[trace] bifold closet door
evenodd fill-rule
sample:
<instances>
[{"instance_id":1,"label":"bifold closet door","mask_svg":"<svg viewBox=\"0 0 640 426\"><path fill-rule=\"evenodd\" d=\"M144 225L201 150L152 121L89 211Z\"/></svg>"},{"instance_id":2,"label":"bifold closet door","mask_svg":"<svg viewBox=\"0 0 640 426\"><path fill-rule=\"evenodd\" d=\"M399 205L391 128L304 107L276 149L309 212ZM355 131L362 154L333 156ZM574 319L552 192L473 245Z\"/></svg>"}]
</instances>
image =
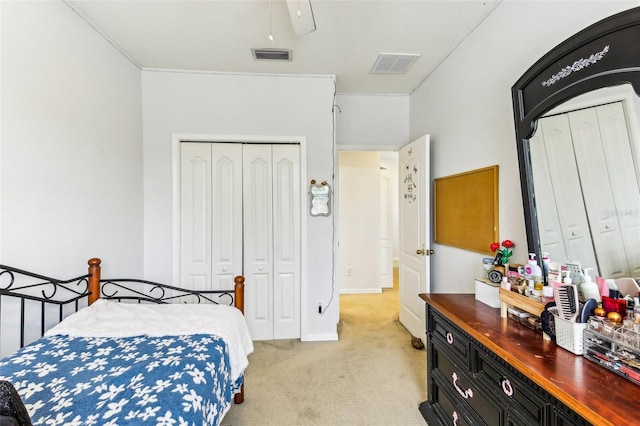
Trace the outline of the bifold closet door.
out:
<instances>
[{"instance_id":1,"label":"bifold closet door","mask_svg":"<svg viewBox=\"0 0 640 426\"><path fill-rule=\"evenodd\" d=\"M234 286L234 276L242 273L242 146L237 144L190 143L181 143L181 271L182 285L189 288L208 290L232 290Z\"/></svg>"},{"instance_id":2,"label":"bifold closet door","mask_svg":"<svg viewBox=\"0 0 640 426\"><path fill-rule=\"evenodd\" d=\"M637 211L640 204L640 197L624 112L621 102L595 107L568 113L585 204L590 224L601 273L608 278L634 277L632 273L640 270L638 255L640 251L639 226Z\"/></svg>"},{"instance_id":3,"label":"bifold closet door","mask_svg":"<svg viewBox=\"0 0 640 426\"><path fill-rule=\"evenodd\" d=\"M247 282L245 304L245 314L254 340L300 338L300 197L300 162L298 145L270 145L250 144L243 147L243 173L244 269Z\"/></svg>"},{"instance_id":4,"label":"bifold closet door","mask_svg":"<svg viewBox=\"0 0 640 426\"><path fill-rule=\"evenodd\" d=\"M181 272L183 286L196 289L233 289L233 277L240 274L245 275L245 316L254 340L300 338L300 232L301 210L300 163L299 145L286 145L190 142L181 144Z\"/></svg>"},{"instance_id":5,"label":"bifold closet door","mask_svg":"<svg viewBox=\"0 0 640 426\"><path fill-rule=\"evenodd\" d=\"M584 267L595 267L597 263L591 237L587 215L585 211L581 185L573 148L573 142L568 118L565 114L548 117L539 120L537 131L543 139L547 161L550 183L547 189L554 198L557 209L557 218L567 257L562 260L579 260ZM540 235L552 236L554 231L553 226L557 224L553 222L541 224L539 220L539 226L543 231ZM560 257L549 250L544 250L550 252L552 259ZM534 171L534 180L542 173ZM539 185L537 179L534 184ZM539 219L546 217L542 215Z\"/></svg>"}]
</instances>

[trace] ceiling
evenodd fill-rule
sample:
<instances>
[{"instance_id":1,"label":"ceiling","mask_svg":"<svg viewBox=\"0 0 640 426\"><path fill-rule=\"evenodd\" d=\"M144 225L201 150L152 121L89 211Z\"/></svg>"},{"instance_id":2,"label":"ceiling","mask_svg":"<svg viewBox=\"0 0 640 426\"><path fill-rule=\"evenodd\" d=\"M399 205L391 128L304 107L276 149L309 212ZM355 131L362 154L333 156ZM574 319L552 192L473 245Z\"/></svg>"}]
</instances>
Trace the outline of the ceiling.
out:
<instances>
[{"instance_id":1,"label":"ceiling","mask_svg":"<svg viewBox=\"0 0 640 426\"><path fill-rule=\"evenodd\" d=\"M172 0L168 1L146 0L65 0L66 4L88 22L141 69L168 69L241 73L336 75L337 93L396 94L409 94L419 86L456 47L502 1L420 0L309 0L265 0ZM401 74L370 74L371 69L380 53L420 54L408 72ZM251 48L273 48L292 49L292 61L255 61ZM293 19L306 19L317 28L313 32L294 31ZM301 11L301 17L296 16L298 7ZM268 40L271 32L274 41Z\"/></svg>"}]
</instances>

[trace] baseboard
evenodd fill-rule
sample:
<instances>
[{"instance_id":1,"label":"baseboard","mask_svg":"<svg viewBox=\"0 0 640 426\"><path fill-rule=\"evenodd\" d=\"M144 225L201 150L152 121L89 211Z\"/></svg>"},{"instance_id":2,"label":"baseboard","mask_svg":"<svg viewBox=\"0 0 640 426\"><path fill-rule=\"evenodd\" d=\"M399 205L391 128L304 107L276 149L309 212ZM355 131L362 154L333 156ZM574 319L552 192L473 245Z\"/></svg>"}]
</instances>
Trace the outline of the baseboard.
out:
<instances>
[{"instance_id":1,"label":"baseboard","mask_svg":"<svg viewBox=\"0 0 640 426\"><path fill-rule=\"evenodd\" d=\"M337 332L335 333L326 333L310 334L302 338L301 337L301 341L335 341L339 340Z\"/></svg>"},{"instance_id":2,"label":"baseboard","mask_svg":"<svg viewBox=\"0 0 640 426\"><path fill-rule=\"evenodd\" d=\"M380 288L365 288L361 289L340 289L340 294L367 294L378 293L382 293L382 289Z\"/></svg>"}]
</instances>

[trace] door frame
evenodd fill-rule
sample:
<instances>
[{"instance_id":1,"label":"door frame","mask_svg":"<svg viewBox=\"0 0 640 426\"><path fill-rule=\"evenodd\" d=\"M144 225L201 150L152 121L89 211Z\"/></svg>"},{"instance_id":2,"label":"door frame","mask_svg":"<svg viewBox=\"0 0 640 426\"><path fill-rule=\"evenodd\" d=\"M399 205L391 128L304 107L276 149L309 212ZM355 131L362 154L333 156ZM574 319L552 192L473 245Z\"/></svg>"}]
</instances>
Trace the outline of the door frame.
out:
<instances>
[{"instance_id":1,"label":"door frame","mask_svg":"<svg viewBox=\"0 0 640 426\"><path fill-rule=\"evenodd\" d=\"M306 195L307 181L307 138L303 136L243 135L197 134L180 134L172 134L171 152L172 164L172 265L173 275L172 280L175 284L180 282L181 272L181 255L180 251L181 243L181 186L180 143L184 142L223 143L268 144L287 143L298 144L300 148L300 189L301 193L300 238L300 282L300 337L307 335L308 326L307 321L308 310L306 305L307 295L308 272L307 265L307 199Z\"/></svg>"}]
</instances>

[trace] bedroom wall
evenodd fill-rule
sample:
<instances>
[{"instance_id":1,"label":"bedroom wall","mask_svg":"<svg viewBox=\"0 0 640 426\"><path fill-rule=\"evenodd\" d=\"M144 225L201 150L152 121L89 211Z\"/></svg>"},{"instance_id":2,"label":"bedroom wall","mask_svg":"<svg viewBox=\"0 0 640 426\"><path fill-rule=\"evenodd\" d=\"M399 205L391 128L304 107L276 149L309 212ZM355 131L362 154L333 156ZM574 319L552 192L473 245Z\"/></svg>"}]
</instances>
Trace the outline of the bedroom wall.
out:
<instances>
[{"instance_id":1,"label":"bedroom wall","mask_svg":"<svg viewBox=\"0 0 640 426\"><path fill-rule=\"evenodd\" d=\"M338 94L336 98L337 111L336 116L336 142L338 149L363 150L395 150L409 142L409 113L410 99L409 95L382 95Z\"/></svg>"},{"instance_id":2,"label":"bedroom wall","mask_svg":"<svg viewBox=\"0 0 640 426\"><path fill-rule=\"evenodd\" d=\"M233 138L237 135L280 137L305 136L307 141L307 180L327 181L334 186L335 153L333 129L334 79L329 76L315 76L237 75L208 73L168 72L157 70L147 70L142 72L142 87L144 134L145 269L147 279L173 280L173 261L172 166L172 134L227 135ZM303 261L302 292L302 340L337 340L337 286L334 276L334 215L327 217L310 217L307 212L308 199L303 198L303 211L306 216L306 257ZM322 315L317 312L318 301L325 305L331 303Z\"/></svg>"},{"instance_id":3,"label":"bedroom wall","mask_svg":"<svg viewBox=\"0 0 640 426\"><path fill-rule=\"evenodd\" d=\"M412 139L426 133L431 134L431 176L435 178L496 164L500 166L499 195L500 203L499 234L501 239L512 239L516 244L513 261L526 262L527 248L522 205L511 100L511 86L536 60L565 39L587 26L609 15L640 5L638 1L597 1L593 2L561 1L548 2L534 1L504 1L493 12L439 67L411 96L410 131ZM435 254L432 258L431 289L435 292L474 292L473 278L480 275L482 254L434 244Z\"/></svg>"},{"instance_id":4,"label":"bedroom wall","mask_svg":"<svg viewBox=\"0 0 640 426\"><path fill-rule=\"evenodd\" d=\"M63 3L46 2L2 2L2 110L0 195L1 199L0 245L2 262L27 267L38 265L47 273L74 274L82 273L88 257L103 257L108 271L109 265L117 265L117 272L139 275L142 271L142 205L141 84L140 71Z\"/></svg>"},{"instance_id":5,"label":"bedroom wall","mask_svg":"<svg viewBox=\"0 0 640 426\"><path fill-rule=\"evenodd\" d=\"M70 278L87 272L87 259L100 256L104 262L104 275L142 275L142 199L141 86L140 71L61 2L1 2L0 4L2 46L1 53L0 209L0 263L37 271L59 278ZM0 355L5 355L12 349L10 332L3 328Z\"/></svg>"}]
</instances>

